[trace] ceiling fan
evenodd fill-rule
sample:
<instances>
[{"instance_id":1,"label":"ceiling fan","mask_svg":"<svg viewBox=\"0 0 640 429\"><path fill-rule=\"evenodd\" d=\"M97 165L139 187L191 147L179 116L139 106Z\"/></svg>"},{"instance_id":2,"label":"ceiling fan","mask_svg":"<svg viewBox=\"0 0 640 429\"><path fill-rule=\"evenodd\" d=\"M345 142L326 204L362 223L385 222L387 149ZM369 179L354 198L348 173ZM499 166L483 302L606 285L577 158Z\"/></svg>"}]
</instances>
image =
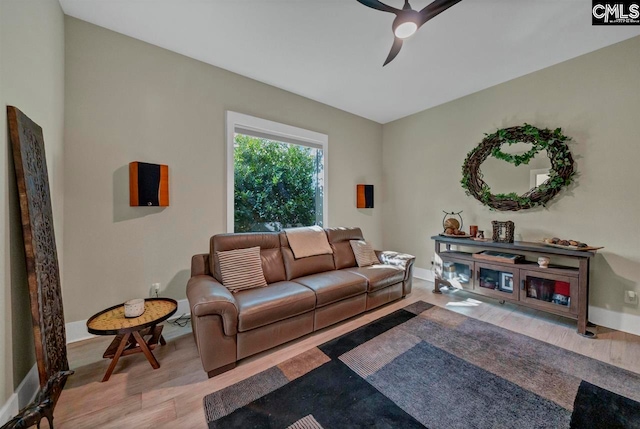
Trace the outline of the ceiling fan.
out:
<instances>
[{"instance_id":1,"label":"ceiling fan","mask_svg":"<svg viewBox=\"0 0 640 429\"><path fill-rule=\"evenodd\" d=\"M396 15L392 25L392 29L395 37L391 50L386 60L383 65L383 67L393 60L397 56L401 49L404 40L412 35L425 23L462 0L436 0L418 12L412 9L408 0L406 0L402 9L398 9L387 5L377 0L356 0L360 3L371 8L382 11L392 13Z\"/></svg>"}]
</instances>

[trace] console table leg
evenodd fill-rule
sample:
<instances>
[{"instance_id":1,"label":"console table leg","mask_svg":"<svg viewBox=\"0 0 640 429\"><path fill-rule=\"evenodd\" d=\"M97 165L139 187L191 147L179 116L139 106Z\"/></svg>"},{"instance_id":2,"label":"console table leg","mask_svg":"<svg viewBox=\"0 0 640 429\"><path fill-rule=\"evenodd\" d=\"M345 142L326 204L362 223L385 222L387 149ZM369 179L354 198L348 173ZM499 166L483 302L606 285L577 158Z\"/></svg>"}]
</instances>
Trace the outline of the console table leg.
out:
<instances>
[{"instance_id":1,"label":"console table leg","mask_svg":"<svg viewBox=\"0 0 640 429\"><path fill-rule=\"evenodd\" d=\"M436 294L440 294L442 293L440 290L440 283L437 277L435 278L434 279L434 288L432 292Z\"/></svg>"},{"instance_id":2,"label":"console table leg","mask_svg":"<svg viewBox=\"0 0 640 429\"><path fill-rule=\"evenodd\" d=\"M594 339L597 337L596 334L590 331L585 331L585 334L578 332L578 334L586 338L590 339Z\"/></svg>"},{"instance_id":3,"label":"console table leg","mask_svg":"<svg viewBox=\"0 0 640 429\"><path fill-rule=\"evenodd\" d=\"M589 259L581 259L579 263L580 283L580 294L578 298L579 302L577 325L577 330L578 334L584 337L593 339L596 338L596 334L587 330L588 322L588 314L589 280L589 270L590 268Z\"/></svg>"},{"instance_id":4,"label":"console table leg","mask_svg":"<svg viewBox=\"0 0 640 429\"><path fill-rule=\"evenodd\" d=\"M434 286L433 293L439 294L443 293L440 290L440 283L437 275L435 275L434 276ZM436 239L435 244L435 251L434 258L432 261L432 265L435 261L435 257L439 258L440 248L440 244ZM432 266L432 269L434 273L435 274L435 268L436 267ZM448 244L447 246L447 250L449 250L450 246Z\"/></svg>"},{"instance_id":5,"label":"console table leg","mask_svg":"<svg viewBox=\"0 0 640 429\"><path fill-rule=\"evenodd\" d=\"M587 330L587 325L588 327L589 323L586 319L586 315L579 315L577 326L577 333L582 336L588 338L592 339L596 338L596 334L593 332ZM596 325L591 325L594 326Z\"/></svg>"}]
</instances>

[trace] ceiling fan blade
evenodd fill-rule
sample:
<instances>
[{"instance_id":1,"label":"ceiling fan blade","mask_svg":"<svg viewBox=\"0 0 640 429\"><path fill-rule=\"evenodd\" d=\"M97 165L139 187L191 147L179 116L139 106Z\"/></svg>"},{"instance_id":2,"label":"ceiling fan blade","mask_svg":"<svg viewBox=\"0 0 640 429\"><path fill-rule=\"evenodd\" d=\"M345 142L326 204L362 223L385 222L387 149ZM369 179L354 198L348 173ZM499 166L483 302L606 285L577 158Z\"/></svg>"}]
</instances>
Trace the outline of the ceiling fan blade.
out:
<instances>
[{"instance_id":1,"label":"ceiling fan blade","mask_svg":"<svg viewBox=\"0 0 640 429\"><path fill-rule=\"evenodd\" d=\"M421 20L420 25L421 25L463 0L435 0L430 4L421 10L420 9Z\"/></svg>"},{"instance_id":2,"label":"ceiling fan blade","mask_svg":"<svg viewBox=\"0 0 640 429\"><path fill-rule=\"evenodd\" d=\"M360 3L368 7L378 10L392 13L396 14L400 12L402 10L387 5L383 3L378 0L356 0Z\"/></svg>"},{"instance_id":3,"label":"ceiling fan blade","mask_svg":"<svg viewBox=\"0 0 640 429\"><path fill-rule=\"evenodd\" d=\"M387 65L389 63L397 56L401 49L403 44L403 40L399 38L395 37L395 39L391 49L388 56L383 65L383 67Z\"/></svg>"}]
</instances>

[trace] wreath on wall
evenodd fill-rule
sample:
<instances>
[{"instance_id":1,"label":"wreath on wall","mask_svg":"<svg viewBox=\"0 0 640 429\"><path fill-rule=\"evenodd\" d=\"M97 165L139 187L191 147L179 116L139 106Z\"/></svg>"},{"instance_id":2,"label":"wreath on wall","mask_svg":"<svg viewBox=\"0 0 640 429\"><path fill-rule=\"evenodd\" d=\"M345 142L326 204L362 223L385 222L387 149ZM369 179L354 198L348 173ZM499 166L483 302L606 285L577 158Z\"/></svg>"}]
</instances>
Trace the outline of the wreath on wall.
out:
<instances>
[{"instance_id":1,"label":"wreath on wall","mask_svg":"<svg viewBox=\"0 0 640 429\"><path fill-rule=\"evenodd\" d=\"M564 188L571 183L575 174L574 167L574 161L566 142L571 139L563 134L560 128L553 130L541 129L525 123L524 125L497 130L495 133L487 135L478 146L468 153L462 168L462 178L461 183L467 194L472 196L485 205L493 209L501 211L515 211L532 208L538 206L544 206ZM548 180L521 195L516 193L500 194L493 194L490 188L484 180L479 166L490 156L503 160L517 166L529 163L537 154L545 149L551 163ZM522 154L515 155L502 152L501 147L505 144L512 145L517 143L528 143L532 146L530 150Z\"/></svg>"}]
</instances>

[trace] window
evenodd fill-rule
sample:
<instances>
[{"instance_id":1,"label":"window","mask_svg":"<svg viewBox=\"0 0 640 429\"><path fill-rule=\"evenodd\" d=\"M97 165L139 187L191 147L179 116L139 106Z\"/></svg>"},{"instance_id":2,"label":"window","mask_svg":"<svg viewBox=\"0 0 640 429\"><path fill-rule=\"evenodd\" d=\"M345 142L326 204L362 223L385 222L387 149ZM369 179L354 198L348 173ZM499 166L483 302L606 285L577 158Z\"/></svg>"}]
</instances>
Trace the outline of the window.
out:
<instances>
[{"instance_id":1,"label":"window","mask_svg":"<svg viewBox=\"0 0 640 429\"><path fill-rule=\"evenodd\" d=\"M327 226L327 154L328 136L299 128L229 111L227 115L227 232L276 231L290 227L317 225Z\"/></svg>"}]
</instances>

